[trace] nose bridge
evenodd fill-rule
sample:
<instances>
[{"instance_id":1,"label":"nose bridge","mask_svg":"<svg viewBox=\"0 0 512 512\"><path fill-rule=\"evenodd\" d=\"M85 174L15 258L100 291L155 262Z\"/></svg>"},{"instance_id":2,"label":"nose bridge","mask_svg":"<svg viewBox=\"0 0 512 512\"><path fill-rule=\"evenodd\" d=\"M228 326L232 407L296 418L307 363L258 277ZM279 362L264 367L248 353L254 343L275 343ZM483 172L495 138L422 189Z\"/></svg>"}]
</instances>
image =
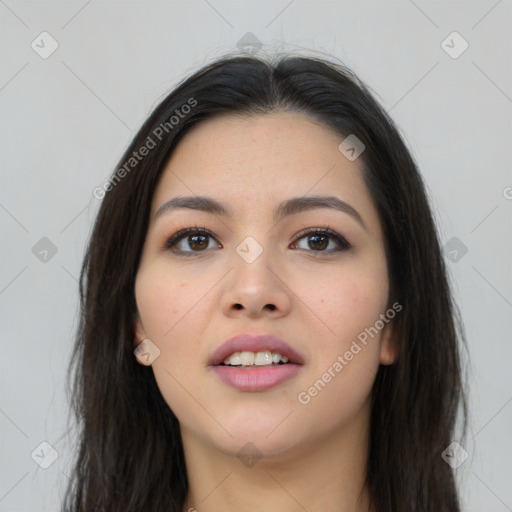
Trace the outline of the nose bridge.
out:
<instances>
[{"instance_id":1,"label":"nose bridge","mask_svg":"<svg viewBox=\"0 0 512 512\"><path fill-rule=\"evenodd\" d=\"M279 277L279 263L276 257L276 249L272 244L272 237L268 235L268 229L253 230L253 235L246 235L235 247L231 257L232 269L231 276L225 291L224 304L229 310L233 308L238 309L242 306L253 314L260 312L267 306L271 306L272 310L277 309L282 310L286 309L289 302L285 285Z\"/></svg>"},{"instance_id":2,"label":"nose bridge","mask_svg":"<svg viewBox=\"0 0 512 512\"><path fill-rule=\"evenodd\" d=\"M252 234L246 235L240 243L236 247L236 253L246 264L250 265L259 260L267 260L269 254L272 250L270 247L269 238L265 232L264 234L262 229L256 234Z\"/></svg>"},{"instance_id":3,"label":"nose bridge","mask_svg":"<svg viewBox=\"0 0 512 512\"><path fill-rule=\"evenodd\" d=\"M275 254L276 232L273 224L269 218L262 213L267 209L258 206L259 202L254 200L252 205L244 210L243 216L239 218L239 229L234 232L235 241L235 253L245 264L252 265L257 262L261 263L261 259L269 263L269 256Z\"/></svg>"},{"instance_id":4,"label":"nose bridge","mask_svg":"<svg viewBox=\"0 0 512 512\"><path fill-rule=\"evenodd\" d=\"M253 280L255 285L260 284L260 280L265 281L268 286L273 274L272 269L276 262L275 251L270 242L271 237L268 237L264 230L259 230L258 234L246 235L235 247L233 264L237 280L243 279L245 282Z\"/></svg>"}]
</instances>

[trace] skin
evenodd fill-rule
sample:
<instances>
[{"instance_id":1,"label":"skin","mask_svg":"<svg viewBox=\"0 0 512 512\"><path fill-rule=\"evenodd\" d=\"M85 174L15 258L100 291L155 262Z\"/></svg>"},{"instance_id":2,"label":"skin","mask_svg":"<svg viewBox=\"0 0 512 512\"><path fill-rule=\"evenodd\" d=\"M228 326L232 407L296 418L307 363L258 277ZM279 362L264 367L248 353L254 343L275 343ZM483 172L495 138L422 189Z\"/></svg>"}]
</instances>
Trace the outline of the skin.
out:
<instances>
[{"instance_id":1,"label":"skin","mask_svg":"<svg viewBox=\"0 0 512 512\"><path fill-rule=\"evenodd\" d=\"M183 511L208 512L250 510L365 512L370 510L364 485L368 439L371 390L379 364L393 364L396 354L392 320L306 404L299 403L298 394L308 390L349 348L360 332L373 325L388 308L389 285L381 224L374 204L364 183L359 160L350 161L337 149L343 137L304 114L283 112L247 117L226 115L200 123L180 141L166 167L153 197L150 222L135 285L138 316L134 320L134 347L147 337L161 352L151 365L163 398L179 419L189 480L189 493ZM283 339L303 355L305 363L295 377L263 392L243 392L225 385L208 365L209 356L227 339L242 332L270 333ZM274 223L271 210L283 199L306 195L335 195L358 210L368 230L347 214L327 207L298 213ZM183 195L206 195L228 203L236 213L232 219L186 208L169 212L154 220L157 209L171 198ZM187 235L174 246L193 255L181 257L163 246L180 229L197 226L209 230L216 238L207 238L203 245ZM328 227L345 237L352 248L328 253L339 245L330 237L319 249L302 230ZM235 249L249 235L261 245L263 253L249 265ZM251 467L243 464L236 453L249 441L262 457Z\"/></svg>"}]
</instances>

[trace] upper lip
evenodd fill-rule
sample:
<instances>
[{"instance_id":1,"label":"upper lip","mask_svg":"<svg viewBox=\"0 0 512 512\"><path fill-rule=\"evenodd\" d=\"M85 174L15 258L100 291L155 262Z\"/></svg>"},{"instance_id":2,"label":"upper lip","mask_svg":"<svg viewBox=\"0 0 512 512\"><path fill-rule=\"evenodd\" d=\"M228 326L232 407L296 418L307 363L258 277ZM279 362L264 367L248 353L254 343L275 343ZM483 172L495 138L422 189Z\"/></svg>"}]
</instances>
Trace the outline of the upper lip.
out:
<instances>
[{"instance_id":1,"label":"upper lip","mask_svg":"<svg viewBox=\"0 0 512 512\"><path fill-rule=\"evenodd\" d=\"M290 363L303 364L304 360L300 353L299 353L283 340L272 335L268 334L264 334L242 333L226 340L222 345L217 348L210 358L209 365L217 365L221 363L229 356L236 352L250 351L255 353L265 351L276 352L288 358Z\"/></svg>"}]
</instances>

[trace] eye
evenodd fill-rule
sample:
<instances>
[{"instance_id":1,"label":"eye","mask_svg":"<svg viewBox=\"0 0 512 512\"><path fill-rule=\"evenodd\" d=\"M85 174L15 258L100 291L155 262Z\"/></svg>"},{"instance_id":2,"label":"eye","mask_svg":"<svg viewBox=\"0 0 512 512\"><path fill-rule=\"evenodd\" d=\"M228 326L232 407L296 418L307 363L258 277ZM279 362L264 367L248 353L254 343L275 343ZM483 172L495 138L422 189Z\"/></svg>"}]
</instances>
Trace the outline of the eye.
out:
<instances>
[{"instance_id":1,"label":"eye","mask_svg":"<svg viewBox=\"0 0 512 512\"><path fill-rule=\"evenodd\" d=\"M327 227L328 228L309 228L299 236L293 246L297 246L297 240L308 239L306 242L308 247L312 248L314 250L309 252L317 252L330 253L347 250L352 246L344 237ZM330 240L333 240L337 246L329 250L325 250L329 245Z\"/></svg>"},{"instance_id":2,"label":"eye","mask_svg":"<svg viewBox=\"0 0 512 512\"><path fill-rule=\"evenodd\" d=\"M196 255L193 253L200 253L206 251L209 245L209 238L214 239L213 235L208 232L207 230L196 227L194 228L187 228L180 231L175 234L168 239L165 244L164 249L169 250L181 256L191 256ZM186 250L187 247L193 250Z\"/></svg>"},{"instance_id":3,"label":"eye","mask_svg":"<svg viewBox=\"0 0 512 512\"><path fill-rule=\"evenodd\" d=\"M163 249L170 251L180 256L192 256L197 255L208 250L210 245L209 239L213 239L220 246L213 235L208 231L202 228L195 227L193 228L187 228L179 231L166 241ZM309 248L314 249L308 252L332 253L338 251L348 250L352 246L344 237L327 227L325 228L309 228L300 234L293 244L293 248L297 247L299 241L306 238L310 238L307 242ZM330 245L330 241L334 241L335 247L328 250L324 250ZM299 247L301 250L305 247Z\"/></svg>"}]
</instances>

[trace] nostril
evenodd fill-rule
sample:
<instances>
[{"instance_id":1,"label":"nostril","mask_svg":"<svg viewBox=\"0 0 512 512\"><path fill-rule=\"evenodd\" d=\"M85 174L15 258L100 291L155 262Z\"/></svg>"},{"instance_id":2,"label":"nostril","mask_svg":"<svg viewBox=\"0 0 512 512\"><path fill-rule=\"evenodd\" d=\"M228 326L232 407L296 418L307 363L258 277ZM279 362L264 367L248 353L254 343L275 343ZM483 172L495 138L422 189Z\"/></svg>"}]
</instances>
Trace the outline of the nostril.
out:
<instances>
[{"instance_id":1,"label":"nostril","mask_svg":"<svg viewBox=\"0 0 512 512\"><path fill-rule=\"evenodd\" d=\"M269 304L265 306L273 311L276 310L276 306L273 304ZM243 306L240 304L236 304L235 303L234 308L238 310L243 309Z\"/></svg>"}]
</instances>

